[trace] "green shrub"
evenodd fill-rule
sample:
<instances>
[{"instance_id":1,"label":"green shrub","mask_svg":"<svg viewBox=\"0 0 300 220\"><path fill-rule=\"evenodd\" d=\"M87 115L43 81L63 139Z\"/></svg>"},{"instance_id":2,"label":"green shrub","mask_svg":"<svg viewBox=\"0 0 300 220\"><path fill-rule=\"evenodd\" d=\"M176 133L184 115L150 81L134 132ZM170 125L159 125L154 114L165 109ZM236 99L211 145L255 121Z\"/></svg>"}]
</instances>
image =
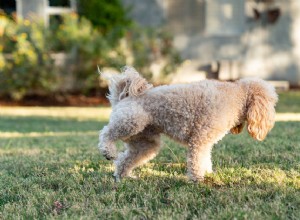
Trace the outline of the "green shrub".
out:
<instances>
[{"instance_id":1,"label":"green shrub","mask_svg":"<svg viewBox=\"0 0 300 220\"><path fill-rule=\"evenodd\" d=\"M58 92L62 92L63 81L65 73L71 74L74 82L72 90L82 93L86 93L99 87L99 77L97 73L97 65L101 67L112 67L118 69L125 65L132 65L145 76L149 79L153 79L153 71L152 64L161 61L160 70L162 77L174 71L180 61L178 53L174 49L172 43L172 38L162 30L146 29L132 25L119 40L112 42L108 34L104 35L98 28L95 28L89 20L76 14L63 16L62 21L55 29L45 29L41 23L30 22L27 20L17 23L4 16L0 16L0 96L7 95L14 99L22 99L25 95L33 93L45 94ZM55 66L51 55L58 52L63 52L70 58L63 68Z\"/></svg>"},{"instance_id":2,"label":"green shrub","mask_svg":"<svg viewBox=\"0 0 300 220\"><path fill-rule=\"evenodd\" d=\"M63 17L63 22L56 31L54 39L56 46L54 47L56 51L63 51L69 53L76 53L76 57L74 61L75 67L73 70L74 75L77 80L77 87L80 91L87 92L91 89L97 88L99 85L98 80L99 76L97 73L97 65L104 67L112 67L119 68L125 65L125 60L123 54L117 52L118 46L112 45L108 39L92 25L90 21L85 18L80 18L75 14Z\"/></svg>"},{"instance_id":3,"label":"green shrub","mask_svg":"<svg viewBox=\"0 0 300 220\"><path fill-rule=\"evenodd\" d=\"M118 69L125 65L132 65L145 76L151 80L153 77L153 72L150 65L162 59L161 76L163 77L174 71L181 61L178 52L173 48L171 36L161 29L148 29L133 25L126 30L124 37L119 40L117 44L111 42L108 36L105 36L92 26L91 22L84 18L80 18L75 14L64 17L63 22L59 27L56 33L56 49L69 52L76 51L77 55L76 62L76 68L74 68L74 73L81 84L79 87L85 91L98 87L98 76L96 73L97 65L101 67L112 67Z\"/></svg>"},{"instance_id":4,"label":"green shrub","mask_svg":"<svg viewBox=\"0 0 300 220\"><path fill-rule=\"evenodd\" d=\"M167 32L162 29L155 29L149 28L147 29L135 26L126 33L127 50L130 51L133 60L132 65L136 68L142 73L149 79L153 79L153 71L151 68L151 64L160 62L160 78L158 83L161 83L167 75L175 71L178 66L181 62L180 56L178 52L174 47L172 41L172 37Z\"/></svg>"},{"instance_id":5,"label":"green shrub","mask_svg":"<svg viewBox=\"0 0 300 220\"><path fill-rule=\"evenodd\" d=\"M55 68L51 59L45 36L45 30L42 24L38 23L31 23L26 20L17 24L13 21L4 16L0 16L0 38L3 43L0 47L1 56L0 57L0 95L8 95L14 99L21 99L26 94L33 92L37 93L38 92L45 93L53 91L56 89L56 79Z\"/></svg>"},{"instance_id":6,"label":"green shrub","mask_svg":"<svg viewBox=\"0 0 300 220\"><path fill-rule=\"evenodd\" d=\"M100 0L102 1L96 0L79 0L78 8L79 10L79 14L84 17L91 21L93 25L99 29L101 33L105 35L109 35L112 41L114 42L124 35L126 29L131 23L130 19L128 19L126 15L126 11L121 4L120 0Z\"/></svg>"}]
</instances>

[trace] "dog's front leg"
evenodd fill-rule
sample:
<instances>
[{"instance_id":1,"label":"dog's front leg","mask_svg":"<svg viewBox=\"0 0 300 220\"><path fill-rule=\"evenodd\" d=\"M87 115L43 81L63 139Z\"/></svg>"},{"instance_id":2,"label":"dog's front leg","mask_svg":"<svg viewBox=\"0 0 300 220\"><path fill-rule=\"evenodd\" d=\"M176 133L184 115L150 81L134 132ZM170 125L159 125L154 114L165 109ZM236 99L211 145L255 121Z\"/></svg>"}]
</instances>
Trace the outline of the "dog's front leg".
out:
<instances>
[{"instance_id":1,"label":"dog's front leg","mask_svg":"<svg viewBox=\"0 0 300 220\"><path fill-rule=\"evenodd\" d=\"M189 178L193 181L198 182L196 181L201 181L204 179L204 175L207 173L212 173L212 169L211 154L212 144L198 145L200 144L191 144L189 146L187 158L188 174Z\"/></svg>"},{"instance_id":2,"label":"dog's front leg","mask_svg":"<svg viewBox=\"0 0 300 220\"><path fill-rule=\"evenodd\" d=\"M98 146L102 155L106 157L109 160L117 158L117 150L115 144L116 140L126 140L144 130L147 125L149 121L149 116L141 107L136 105L131 106L122 108L122 110L117 110L111 115L110 122L107 126L104 127L99 136L99 144Z\"/></svg>"},{"instance_id":3,"label":"dog's front leg","mask_svg":"<svg viewBox=\"0 0 300 220\"><path fill-rule=\"evenodd\" d=\"M98 147L101 153L107 160L111 160L116 158L117 156L117 150L113 139L111 136L108 125L107 127L106 125L100 132L99 137L99 142Z\"/></svg>"}]
</instances>

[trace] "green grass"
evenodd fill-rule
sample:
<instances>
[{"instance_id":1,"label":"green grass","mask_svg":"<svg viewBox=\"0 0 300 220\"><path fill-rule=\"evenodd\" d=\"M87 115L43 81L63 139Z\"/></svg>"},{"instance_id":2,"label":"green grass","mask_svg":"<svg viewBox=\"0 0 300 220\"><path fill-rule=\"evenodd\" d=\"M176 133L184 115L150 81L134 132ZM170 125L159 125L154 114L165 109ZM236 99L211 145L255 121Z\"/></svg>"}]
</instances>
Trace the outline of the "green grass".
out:
<instances>
[{"instance_id":1,"label":"green grass","mask_svg":"<svg viewBox=\"0 0 300 220\"><path fill-rule=\"evenodd\" d=\"M294 91L293 91L282 93L279 94L279 100L280 100L276 109L278 113L279 112L300 112L300 91L298 90Z\"/></svg>"},{"instance_id":2,"label":"green grass","mask_svg":"<svg viewBox=\"0 0 300 220\"><path fill-rule=\"evenodd\" d=\"M186 150L178 144L164 137L163 148L159 155L150 163L136 170L137 180L127 179L120 183L114 183L112 176L114 166L100 155L97 148L98 132L107 121L108 108L11 108L0 108L0 219L192 219L300 219L300 122L296 121L277 122L274 128L264 142L254 141L245 131L240 135L228 135L214 147L213 154L214 174L207 176L204 182L197 184L189 182L185 176L186 169L185 158ZM277 108L279 112L300 112L300 93L280 94L280 101Z\"/></svg>"}]
</instances>

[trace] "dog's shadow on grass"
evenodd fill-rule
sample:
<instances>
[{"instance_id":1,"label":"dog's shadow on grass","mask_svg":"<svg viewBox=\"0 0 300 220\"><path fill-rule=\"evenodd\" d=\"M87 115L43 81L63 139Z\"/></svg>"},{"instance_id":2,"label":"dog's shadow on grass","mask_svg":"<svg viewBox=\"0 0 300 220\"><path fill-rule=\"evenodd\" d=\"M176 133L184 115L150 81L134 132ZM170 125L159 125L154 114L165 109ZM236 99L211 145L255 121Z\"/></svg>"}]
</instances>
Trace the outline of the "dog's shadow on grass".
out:
<instances>
[{"instance_id":1,"label":"dog's shadow on grass","mask_svg":"<svg viewBox=\"0 0 300 220\"><path fill-rule=\"evenodd\" d=\"M115 184L124 184L129 183L148 184L150 183L167 188L176 188L186 186L192 186L207 187L217 189L233 188L240 187L252 188L268 186L283 188L288 187L299 188L299 179L300 173L297 171L292 169L288 171L275 167L273 168L253 166L248 168L241 167L223 168L217 168L215 172L211 174L207 174L203 180L198 182L190 181L186 175L186 166L184 163L172 164L171 163L159 164L150 163L136 170L135 173L138 177L137 179L125 178L120 182ZM112 176L112 172L106 174Z\"/></svg>"}]
</instances>

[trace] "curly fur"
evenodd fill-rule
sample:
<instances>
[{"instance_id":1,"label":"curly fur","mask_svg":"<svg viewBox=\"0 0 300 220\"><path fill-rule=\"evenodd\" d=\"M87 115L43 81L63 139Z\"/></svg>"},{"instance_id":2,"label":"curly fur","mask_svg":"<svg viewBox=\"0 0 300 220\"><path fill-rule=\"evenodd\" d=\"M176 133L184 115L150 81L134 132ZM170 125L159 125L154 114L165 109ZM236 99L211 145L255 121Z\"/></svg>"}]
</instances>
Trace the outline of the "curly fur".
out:
<instances>
[{"instance_id":1,"label":"curly fur","mask_svg":"<svg viewBox=\"0 0 300 220\"><path fill-rule=\"evenodd\" d=\"M246 123L250 135L257 140L263 140L274 125L275 107L277 96L273 87L263 80L252 78L243 79L235 82L222 82L210 80L206 80L196 83L159 86L154 88L132 68L127 67L122 74L114 76L111 80L109 99L112 105L112 112L109 124L100 132L99 141L99 149L106 158L115 160L115 176L118 181L123 177L130 176L133 169L145 163L156 156L160 148L160 135L163 133L185 145L188 149L187 159L188 173L191 180L196 181L202 180L205 174L212 172L211 151L213 145L221 139L229 131L234 134L240 133ZM126 151L117 155L115 143L118 139L126 143Z\"/></svg>"},{"instance_id":2,"label":"curly fur","mask_svg":"<svg viewBox=\"0 0 300 220\"><path fill-rule=\"evenodd\" d=\"M107 97L112 105L113 106L123 99L129 96L134 97L141 95L147 90L151 88L153 86L147 82L144 78L142 78L134 68L127 66L122 69L122 74L118 75L115 75L109 78L110 83L109 90L109 94Z\"/></svg>"}]
</instances>

